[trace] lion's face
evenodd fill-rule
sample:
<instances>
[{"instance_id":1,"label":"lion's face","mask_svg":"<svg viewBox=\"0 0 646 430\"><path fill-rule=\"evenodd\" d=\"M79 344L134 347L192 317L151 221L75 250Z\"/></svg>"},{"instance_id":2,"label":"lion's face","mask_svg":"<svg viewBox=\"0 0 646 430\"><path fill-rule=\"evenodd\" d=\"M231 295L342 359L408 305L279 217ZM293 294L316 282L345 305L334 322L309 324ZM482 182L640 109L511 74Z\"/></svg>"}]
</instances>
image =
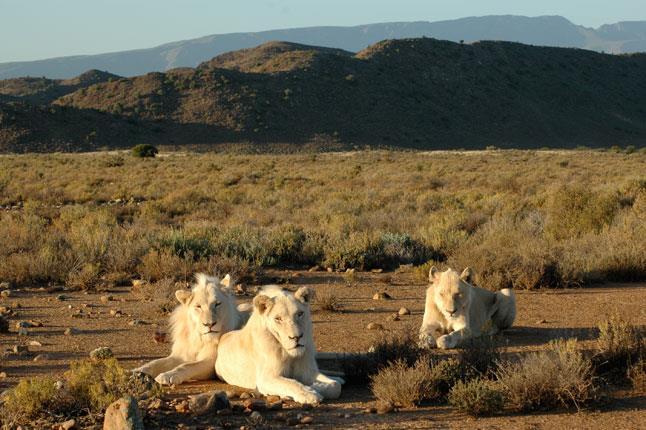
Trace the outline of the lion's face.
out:
<instances>
[{"instance_id":1,"label":"lion's face","mask_svg":"<svg viewBox=\"0 0 646 430\"><path fill-rule=\"evenodd\" d=\"M228 278L221 281L217 278L204 276L204 279L199 279L191 291L181 290L176 291L176 297L181 304L187 307L187 313L192 325L204 340L217 337L221 334L222 324L226 317L225 313L229 311L229 303L230 297L227 290L228 286Z\"/></svg>"},{"instance_id":2,"label":"lion's face","mask_svg":"<svg viewBox=\"0 0 646 430\"><path fill-rule=\"evenodd\" d=\"M454 319L466 314L470 302L471 294L471 287L467 282L470 278L471 272L468 267L460 276L456 271L449 269L444 272L440 272L432 266L429 276L429 280L433 283L434 289L434 300L438 308L447 319Z\"/></svg>"},{"instance_id":3,"label":"lion's face","mask_svg":"<svg viewBox=\"0 0 646 430\"><path fill-rule=\"evenodd\" d=\"M289 356L294 357L302 356L311 342L312 331L309 305L310 293L309 289L303 287L293 294L287 291L271 296L260 293L254 300L254 307L261 314L266 328L278 341Z\"/></svg>"}]
</instances>

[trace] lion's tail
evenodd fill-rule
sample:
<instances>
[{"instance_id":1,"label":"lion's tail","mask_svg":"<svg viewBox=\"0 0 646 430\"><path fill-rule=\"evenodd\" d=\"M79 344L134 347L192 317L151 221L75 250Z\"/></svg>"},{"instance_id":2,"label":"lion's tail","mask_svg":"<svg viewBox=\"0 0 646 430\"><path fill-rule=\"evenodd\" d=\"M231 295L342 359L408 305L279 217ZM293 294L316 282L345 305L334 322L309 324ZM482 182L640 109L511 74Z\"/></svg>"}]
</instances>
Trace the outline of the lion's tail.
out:
<instances>
[{"instance_id":1,"label":"lion's tail","mask_svg":"<svg viewBox=\"0 0 646 430\"><path fill-rule=\"evenodd\" d=\"M495 313L492 317L492 322L501 330L506 329L511 327L516 317L516 299L513 290L507 288L496 292L496 299L497 309Z\"/></svg>"}]
</instances>

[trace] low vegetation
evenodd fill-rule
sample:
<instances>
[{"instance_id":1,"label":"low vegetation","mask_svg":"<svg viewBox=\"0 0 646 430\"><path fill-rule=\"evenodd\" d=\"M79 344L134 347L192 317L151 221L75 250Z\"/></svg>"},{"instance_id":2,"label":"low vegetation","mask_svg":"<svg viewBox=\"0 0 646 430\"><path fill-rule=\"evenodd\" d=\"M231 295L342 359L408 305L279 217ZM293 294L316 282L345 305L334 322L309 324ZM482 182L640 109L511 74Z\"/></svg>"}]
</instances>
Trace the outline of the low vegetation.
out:
<instances>
[{"instance_id":1,"label":"low vegetation","mask_svg":"<svg viewBox=\"0 0 646 430\"><path fill-rule=\"evenodd\" d=\"M486 416L501 412L503 410L505 399L499 383L486 379L477 378L466 382L459 381L452 387L448 397L449 404L461 411L474 416Z\"/></svg>"},{"instance_id":2,"label":"low vegetation","mask_svg":"<svg viewBox=\"0 0 646 430\"><path fill-rule=\"evenodd\" d=\"M602 321L599 325L599 335L597 341L597 350L593 360L597 373L615 379L631 379L630 370L639 380L639 364L646 352L646 340L642 332L632 324L615 314Z\"/></svg>"},{"instance_id":3,"label":"low vegetation","mask_svg":"<svg viewBox=\"0 0 646 430\"><path fill-rule=\"evenodd\" d=\"M0 424L21 424L45 415L77 416L89 413L102 413L110 403L127 394L139 399L149 398L159 394L159 388L154 382L131 374L120 366L114 357L101 360L85 360L71 363L70 368L60 380L48 375L23 379L5 395L3 404L0 410Z\"/></svg>"},{"instance_id":4,"label":"low vegetation","mask_svg":"<svg viewBox=\"0 0 646 430\"><path fill-rule=\"evenodd\" d=\"M325 293L323 294L317 294L315 299L315 303L318 309L325 312L341 312L343 307L342 303L336 295L329 293Z\"/></svg>"},{"instance_id":5,"label":"low vegetation","mask_svg":"<svg viewBox=\"0 0 646 430\"><path fill-rule=\"evenodd\" d=\"M560 287L603 281L646 279L646 178L641 174L646 155L582 150L569 152L511 151L411 153L386 151L285 155L266 155L178 153L146 160L112 154L2 156L0 164L0 279L18 286L53 283L81 289L103 288L139 277L154 283L164 279L187 280L197 271L236 272L241 281L253 279L264 267L319 267L340 270L394 269L403 264L421 265L427 261L458 268L468 265L476 269L478 284L488 289Z\"/></svg>"}]
</instances>

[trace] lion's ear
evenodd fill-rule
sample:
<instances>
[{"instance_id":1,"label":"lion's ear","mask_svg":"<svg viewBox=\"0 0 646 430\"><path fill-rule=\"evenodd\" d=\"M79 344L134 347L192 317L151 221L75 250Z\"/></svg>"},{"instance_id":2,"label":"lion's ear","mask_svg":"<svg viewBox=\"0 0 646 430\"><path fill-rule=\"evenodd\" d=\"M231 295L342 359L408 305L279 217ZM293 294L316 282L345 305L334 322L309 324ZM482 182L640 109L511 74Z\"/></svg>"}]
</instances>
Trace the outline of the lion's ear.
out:
<instances>
[{"instance_id":1,"label":"lion's ear","mask_svg":"<svg viewBox=\"0 0 646 430\"><path fill-rule=\"evenodd\" d=\"M460 276L460 279L468 283L472 283L473 278L474 274L472 269L470 267L466 267L463 271Z\"/></svg>"},{"instance_id":2,"label":"lion's ear","mask_svg":"<svg viewBox=\"0 0 646 430\"><path fill-rule=\"evenodd\" d=\"M261 294L259 294L254 298L253 303L255 309L257 309L260 314L264 314L270 310L274 303L274 298Z\"/></svg>"},{"instance_id":3,"label":"lion's ear","mask_svg":"<svg viewBox=\"0 0 646 430\"><path fill-rule=\"evenodd\" d=\"M178 301L182 304L186 304L191 299L192 295L191 291L185 290L178 290L174 293Z\"/></svg>"},{"instance_id":4,"label":"lion's ear","mask_svg":"<svg viewBox=\"0 0 646 430\"><path fill-rule=\"evenodd\" d=\"M433 283L437 278L439 272L438 269L434 266L432 266L429 271L429 282Z\"/></svg>"},{"instance_id":5,"label":"lion's ear","mask_svg":"<svg viewBox=\"0 0 646 430\"><path fill-rule=\"evenodd\" d=\"M300 287L295 293L295 298L305 304L309 303L313 297L313 292L307 287Z\"/></svg>"}]
</instances>

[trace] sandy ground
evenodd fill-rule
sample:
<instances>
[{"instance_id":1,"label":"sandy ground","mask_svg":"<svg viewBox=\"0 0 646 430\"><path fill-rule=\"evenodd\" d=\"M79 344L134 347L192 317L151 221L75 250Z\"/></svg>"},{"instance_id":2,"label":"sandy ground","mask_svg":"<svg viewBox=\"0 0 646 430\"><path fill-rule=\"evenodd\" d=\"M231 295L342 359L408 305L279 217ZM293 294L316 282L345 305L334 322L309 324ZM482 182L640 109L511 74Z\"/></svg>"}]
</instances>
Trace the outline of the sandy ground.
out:
<instances>
[{"instance_id":1,"label":"sandy ground","mask_svg":"<svg viewBox=\"0 0 646 430\"><path fill-rule=\"evenodd\" d=\"M0 372L6 372L7 377L0 380L0 391L14 385L19 378L46 373L61 373L68 368L70 360L86 357L89 351L100 346L109 346L124 366L132 367L169 353L170 345L155 343L153 333L166 328L166 317L160 310L162 298L147 299L129 287L122 287L102 293L64 292L50 293L34 289L14 291L0 305L18 307L18 315L11 317L11 334L0 334ZM380 337L419 327L423 312L425 288L411 273L358 273L351 277L335 273L291 271L273 274L288 279L293 286L309 285L319 294L335 294L343 304L342 312L326 313L314 309L313 317L317 347L321 351L365 351ZM290 413L311 415L315 420L307 427L324 428L391 428L574 429L602 428L631 429L646 428L646 394L625 390L612 392L609 403L582 412L555 412L473 419L447 406L429 406L383 415L363 413L375 403L367 386L346 386L340 399L307 411L295 410ZM591 348L596 334L596 324L607 315L618 313L638 325L646 326L646 284L613 284L591 288L530 292L518 291L518 316L514 327L503 335L509 352L541 349L551 339L559 337L577 337L584 349ZM149 428L204 428L228 424L232 429L248 423L242 414L225 417L196 418L188 414L167 411L147 419ZM225 387L217 381L183 384L165 391L165 399L184 399L188 395ZM29 336L18 336L15 322L34 319L43 323L43 327L30 329ZM35 340L43 344L39 347L29 346L29 353L20 355L8 352L13 346ZM285 426L275 417L276 412L264 412L265 417L273 429ZM393 322L389 317L403 307L410 308L411 314ZM373 300L372 295L386 290L393 300ZM366 324L376 322L384 326L384 331L366 330ZM114 301L102 304L100 297L108 293ZM70 327L77 329L77 334L69 336L63 333ZM80 318L71 316L79 309L86 315ZM112 316L109 310L120 310L123 316ZM144 324L130 325L135 318ZM58 300L58 294L64 294L65 300ZM242 302L251 297L241 297Z\"/></svg>"}]
</instances>

